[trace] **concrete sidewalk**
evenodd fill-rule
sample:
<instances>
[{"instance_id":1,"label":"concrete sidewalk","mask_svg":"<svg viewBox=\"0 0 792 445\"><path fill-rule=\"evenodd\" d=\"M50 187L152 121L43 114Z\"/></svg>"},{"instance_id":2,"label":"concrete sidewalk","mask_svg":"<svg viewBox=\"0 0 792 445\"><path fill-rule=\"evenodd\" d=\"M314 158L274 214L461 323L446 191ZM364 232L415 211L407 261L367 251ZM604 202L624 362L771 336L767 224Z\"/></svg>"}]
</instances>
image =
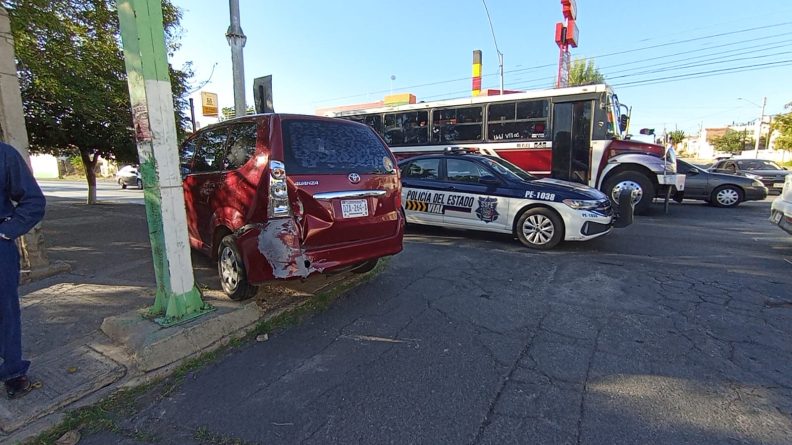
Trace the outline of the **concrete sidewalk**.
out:
<instances>
[{"instance_id":1,"label":"concrete sidewalk","mask_svg":"<svg viewBox=\"0 0 792 445\"><path fill-rule=\"evenodd\" d=\"M345 274L316 277L261 289L256 298L246 302L233 302L222 295L213 262L199 254L192 253L196 282L204 295L204 299L218 309L208 315L182 325L164 329L140 316L140 311L153 303L155 283L144 206L128 204L101 204L89 206L75 200L48 197L48 206L43 228L50 260L68 263L72 271L20 287L23 324L23 347L26 358L33 361L29 375L43 385L24 398L12 401L0 397L0 443L17 443L48 428L61 420L68 409L92 403L125 385L133 385L166 375L187 359L220 346L253 330L258 323L305 302L318 292L357 280L361 276Z\"/></svg>"}]
</instances>

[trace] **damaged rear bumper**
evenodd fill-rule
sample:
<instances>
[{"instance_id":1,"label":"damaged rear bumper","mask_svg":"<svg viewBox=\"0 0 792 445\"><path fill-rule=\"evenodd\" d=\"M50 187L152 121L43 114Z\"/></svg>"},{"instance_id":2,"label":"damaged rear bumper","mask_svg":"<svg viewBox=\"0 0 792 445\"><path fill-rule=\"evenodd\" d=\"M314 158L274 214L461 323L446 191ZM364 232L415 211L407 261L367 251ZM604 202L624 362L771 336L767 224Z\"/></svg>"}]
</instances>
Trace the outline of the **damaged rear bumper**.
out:
<instances>
[{"instance_id":1,"label":"damaged rear bumper","mask_svg":"<svg viewBox=\"0 0 792 445\"><path fill-rule=\"evenodd\" d=\"M236 232L237 245L243 258L248 282L256 286L275 279L303 278L315 273L320 273L350 266L366 261L399 253L403 247L404 224L399 224L397 232L388 237L330 246L326 248L307 250L302 247L297 227L291 217L262 224L248 225Z\"/></svg>"}]
</instances>

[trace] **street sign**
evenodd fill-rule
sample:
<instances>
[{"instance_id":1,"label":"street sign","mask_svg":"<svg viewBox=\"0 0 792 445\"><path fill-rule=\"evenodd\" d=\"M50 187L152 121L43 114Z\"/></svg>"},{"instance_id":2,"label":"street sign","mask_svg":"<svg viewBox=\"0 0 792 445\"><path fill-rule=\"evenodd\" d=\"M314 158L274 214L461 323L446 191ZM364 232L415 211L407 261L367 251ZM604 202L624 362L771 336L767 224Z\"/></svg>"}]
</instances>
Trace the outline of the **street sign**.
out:
<instances>
[{"instance_id":1,"label":"street sign","mask_svg":"<svg viewBox=\"0 0 792 445\"><path fill-rule=\"evenodd\" d=\"M206 117L218 117L218 96L216 93L206 92L201 92L202 111L202 115Z\"/></svg>"}]
</instances>

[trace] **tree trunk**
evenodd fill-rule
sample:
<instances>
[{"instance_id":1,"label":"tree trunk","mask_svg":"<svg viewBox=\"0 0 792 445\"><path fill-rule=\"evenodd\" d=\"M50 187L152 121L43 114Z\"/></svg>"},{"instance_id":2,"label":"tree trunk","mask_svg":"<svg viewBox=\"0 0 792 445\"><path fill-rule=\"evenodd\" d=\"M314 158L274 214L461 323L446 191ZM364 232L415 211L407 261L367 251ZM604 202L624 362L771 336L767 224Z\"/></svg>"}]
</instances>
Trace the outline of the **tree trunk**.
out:
<instances>
[{"instance_id":1,"label":"tree trunk","mask_svg":"<svg viewBox=\"0 0 792 445\"><path fill-rule=\"evenodd\" d=\"M92 160L90 153L80 149L80 154L83 164L87 182L88 184L88 191L87 204L92 205L97 203L96 194L96 176L95 169L98 159L98 153L94 153Z\"/></svg>"}]
</instances>

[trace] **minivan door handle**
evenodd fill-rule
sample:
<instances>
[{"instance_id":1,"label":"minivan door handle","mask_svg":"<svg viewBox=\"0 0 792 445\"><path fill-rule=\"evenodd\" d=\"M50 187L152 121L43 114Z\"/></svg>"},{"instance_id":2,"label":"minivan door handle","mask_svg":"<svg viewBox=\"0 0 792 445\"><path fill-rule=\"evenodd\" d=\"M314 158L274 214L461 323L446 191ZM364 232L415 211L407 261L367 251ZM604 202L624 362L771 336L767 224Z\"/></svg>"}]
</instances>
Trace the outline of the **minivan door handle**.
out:
<instances>
[{"instance_id":1,"label":"minivan door handle","mask_svg":"<svg viewBox=\"0 0 792 445\"><path fill-rule=\"evenodd\" d=\"M384 190L351 190L349 191L341 191L321 193L314 194L313 198L317 200L327 200L349 198L355 198L378 197L384 196L387 192Z\"/></svg>"}]
</instances>

